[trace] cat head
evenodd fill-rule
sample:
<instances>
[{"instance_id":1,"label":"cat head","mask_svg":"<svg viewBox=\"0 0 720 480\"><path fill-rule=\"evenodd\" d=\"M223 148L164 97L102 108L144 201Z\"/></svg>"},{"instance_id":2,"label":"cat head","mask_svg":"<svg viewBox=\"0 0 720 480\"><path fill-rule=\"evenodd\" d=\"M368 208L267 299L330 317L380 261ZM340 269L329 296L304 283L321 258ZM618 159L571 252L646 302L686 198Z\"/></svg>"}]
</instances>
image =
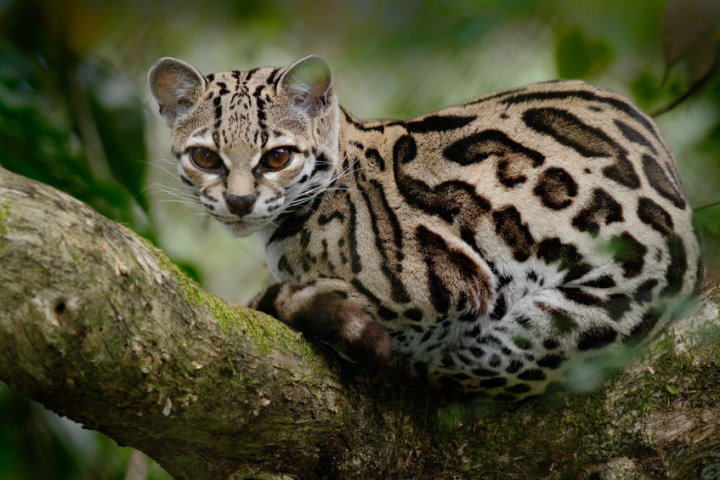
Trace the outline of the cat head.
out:
<instances>
[{"instance_id":1,"label":"cat head","mask_svg":"<svg viewBox=\"0 0 720 480\"><path fill-rule=\"evenodd\" d=\"M338 131L338 107L332 88L331 70L324 60L316 56L308 56L285 68L258 68L247 71L220 72L204 76L187 63L168 57L160 59L149 72L148 80L162 116L173 132L173 152L178 160L180 177L211 215L227 226L233 234L241 236L273 226L273 221L281 214L301 207L328 186L334 178L339 146Z\"/></svg>"}]
</instances>

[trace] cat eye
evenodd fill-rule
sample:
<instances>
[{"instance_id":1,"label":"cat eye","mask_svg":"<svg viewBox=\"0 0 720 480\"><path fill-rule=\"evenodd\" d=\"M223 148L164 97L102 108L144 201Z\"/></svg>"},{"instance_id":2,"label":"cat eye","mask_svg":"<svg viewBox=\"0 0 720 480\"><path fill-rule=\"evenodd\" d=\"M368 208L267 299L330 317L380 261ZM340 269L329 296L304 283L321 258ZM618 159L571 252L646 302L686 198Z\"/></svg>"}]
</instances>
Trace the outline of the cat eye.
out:
<instances>
[{"instance_id":1,"label":"cat eye","mask_svg":"<svg viewBox=\"0 0 720 480\"><path fill-rule=\"evenodd\" d=\"M277 147L265 153L260 160L260 166L269 170L278 170L287 166L292 156L293 149L290 147Z\"/></svg>"},{"instance_id":2,"label":"cat eye","mask_svg":"<svg viewBox=\"0 0 720 480\"><path fill-rule=\"evenodd\" d=\"M190 158L193 164L198 168L204 170L217 170L224 167L222 160L217 153L207 148L201 147L194 147L190 149Z\"/></svg>"}]
</instances>

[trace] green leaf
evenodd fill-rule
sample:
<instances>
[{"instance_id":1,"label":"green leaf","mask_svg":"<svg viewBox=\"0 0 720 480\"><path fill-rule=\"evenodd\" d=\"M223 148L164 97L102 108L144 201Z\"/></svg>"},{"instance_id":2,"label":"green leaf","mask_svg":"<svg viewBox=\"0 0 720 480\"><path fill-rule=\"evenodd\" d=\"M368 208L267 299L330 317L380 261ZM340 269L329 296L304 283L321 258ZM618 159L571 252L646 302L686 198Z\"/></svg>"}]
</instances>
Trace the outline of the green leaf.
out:
<instances>
[{"instance_id":1,"label":"green leaf","mask_svg":"<svg viewBox=\"0 0 720 480\"><path fill-rule=\"evenodd\" d=\"M694 213L694 222L697 228L702 232L716 237L720 237L720 200L718 203L707 205L696 209Z\"/></svg>"},{"instance_id":2,"label":"green leaf","mask_svg":"<svg viewBox=\"0 0 720 480\"><path fill-rule=\"evenodd\" d=\"M611 63L614 55L611 46L603 40L590 38L581 28L574 27L560 32L556 39L555 57L558 74L562 78L587 78L599 74Z\"/></svg>"}]
</instances>

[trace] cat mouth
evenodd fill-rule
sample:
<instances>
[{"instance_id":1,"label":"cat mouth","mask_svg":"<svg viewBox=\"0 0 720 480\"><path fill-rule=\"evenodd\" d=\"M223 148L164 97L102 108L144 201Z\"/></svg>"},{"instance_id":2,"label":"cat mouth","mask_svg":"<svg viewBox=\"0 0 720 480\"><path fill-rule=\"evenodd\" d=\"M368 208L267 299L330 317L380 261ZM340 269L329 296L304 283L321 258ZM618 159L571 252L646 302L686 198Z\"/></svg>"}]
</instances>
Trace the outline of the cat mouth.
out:
<instances>
[{"instance_id":1,"label":"cat mouth","mask_svg":"<svg viewBox=\"0 0 720 480\"><path fill-rule=\"evenodd\" d=\"M232 220L222 219L221 222L234 236L246 236L261 230L271 222L267 219L256 220L252 219L242 220Z\"/></svg>"}]
</instances>

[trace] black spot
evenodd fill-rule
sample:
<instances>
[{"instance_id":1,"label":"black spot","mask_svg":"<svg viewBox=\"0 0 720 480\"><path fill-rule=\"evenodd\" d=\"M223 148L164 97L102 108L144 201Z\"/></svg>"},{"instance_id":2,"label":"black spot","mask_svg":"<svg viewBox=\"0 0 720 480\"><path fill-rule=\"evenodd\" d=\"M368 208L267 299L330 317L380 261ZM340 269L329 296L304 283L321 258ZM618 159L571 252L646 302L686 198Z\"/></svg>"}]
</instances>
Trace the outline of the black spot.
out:
<instances>
[{"instance_id":1,"label":"black spot","mask_svg":"<svg viewBox=\"0 0 720 480\"><path fill-rule=\"evenodd\" d=\"M485 335L479 339L478 343L483 344L493 344L498 346L502 346L504 344L497 337L490 335Z\"/></svg>"},{"instance_id":2,"label":"black spot","mask_svg":"<svg viewBox=\"0 0 720 480\"><path fill-rule=\"evenodd\" d=\"M564 356L556 354L549 354L544 356L537 360L537 365L544 368L557 369L566 359Z\"/></svg>"},{"instance_id":3,"label":"black spot","mask_svg":"<svg viewBox=\"0 0 720 480\"><path fill-rule=\"evenodd\" d=\"M417 148L415 140L410 135L404 135L397 140L393 148L393 157L397 163L398 162L402 164L411 162L417 157Z\"/></svg>"},{"instance_id":4,"label":"black spot","mask_svg":"<svg viewBox=\"0 0 720 480\"><path fill-rule=\"evenodd\" d=\"M641 145L649 149L653 154L657 154L655 147L638 131L633 128L629 125L625 123L618 119L614 119L614 122L625 138L629 140L634 143Z\"/></svg>"},{"instance_id":5,"label":"black spot","mask_svg":"<svg viewBox=\"0 0 720 480\"><path fill-rule=\"evenodd\" d=\"M519 337L517 337L512 338L513 342L516 346L522 350L528 350L532 349L533 345L531 341L526 338L517 336Z\"/></svg>"},{"instance_id":6,"label":"black spot","mask_svg":"<svg viewBox=\"0 0 720 480\"><path fill-rule=\"evenodd\" d=\"M483 356L485 352L481 348L477 347L470 347L469 350L473 356L477 358L481 358Z\"/></svg>"},{"instance_id":7,"label":"black spot","mask_svg":"<svg viewBox=\"0 0 720 480\"><path fill-rule=\"evenodd\" d=\"M552 338L548 338L543 341L543 346L548 350L553 350L559 347L559 343L556 339Z\"/></svg>"},{"instance_id":8,"label":"black spot","mask_svg":"<svg viewBox=\"0 0 720 480\"><path fill-rule=\"evenodd\" d=\"M376 166L377 166L379 170L384 171L385 169L385 161L377 150L373 148L369 148L365 151L365 155L367 159L373 161Z\"/></svg>"},{"instance_id":9,"label":"black spot","mask_svg":"<svg viewBox=\"0 0 720 480\"><path fill-rule=\"evenodd\" d=\"M521 383L518 383L506 388L505 390L509 393L516 394L522 394L531 391L531 387L529 385Z\"/></svg>"},{"instance_id":10,"label":"black spot","mask_svg":"<svg viewBox=\"0 0 720 480\"><path fill-rule=\"evenodd\" d=\"M282 283L275 283L277 284L270 285L265 291L260 299L257 303L255 308L260 311L277 318L279 314L275 305L275 301L282 288Z\"/></svg>"},{"instance_id":11,"label":"black spot","mask_svg":"<svg viewBox=\"0 0 720 480\"><path fill-rule=\"evenodd\" d=\"M667 281L667 284L660 295L667 296L671 296L679 294L682 289L683 281L687 268L687 256L683 241L678 235L670 235L666 240L668 250L670 257L670 262L667 268L665 276Z\"/></svg>"},{"instance_id":12,"label":"black spot","mask_svg":"<svg viewBox=\"0 0 720 480\"><path fill-rule=\"evenodd\" d=\"M583 351L601 348L615 341L618 332L609 326L596 326L580 332L577 346L578 350Z\"/></svg>"},{"instance_id":13,"label":"black spot","mask_svg":"<svg viewBox=\"0 0 720 480\"><path fill-rule=\"evenodd\" d=\"M455 363L451 356L449 354L445 354L442 359L441 361L442 365L446 367L450 367L455 365Z\"/></svg>"},{"instance_id":14,"label":"black spot","mask_svg":"<svg viewBox=\"0 0 720 480\"><path fill-rule=\"evenodd\" d=\"M523 119L528 126L539 132L550 136L560 143L573 149L585 157L611 157L617 152L617 147L610 137L601 130L584 123L576 116L568 111L550 107L544 108L533 108L526 110L523 114Z\"/></svg>"},{"instance_id":15,"label":"black spot","mask_svg":"<svg viewBox=\"0 0 720 480\"><path fill-rule=\"evenodd\" d=\"M505 243L513 252L513 257L520 262L527 260L532 253L535 242L526 224L522 222L520 214L516 208L512 206L507 206L493 212L493 218L495 225L495 231L501 237Z\"/></svg>"},{"instance_id":16,"label":"black spot","mask_svg":"<svg viewBox=\"0 0 720 480\"><path fill-rule=\"evenodd\" d=\"M610 318L615 321L619 321L627 311L631 310L631 299L627 296L623 294L611 294L605 304L605 308L607 311Z\"/></svg>"},{"instance_id":17,"label":"black spot","mask_svg":"<svg viewBox=\"0 0 720 480\"><path fill-rule=\"evenodd\" d=\"M516 359L512 359L510 363L506 370L507 373L517 373L524 365L525 364L521 361Z\"/></svg>"},{"instance_id":18,"label":"black spot","mask_svg":"<svg viewBox=\"0 0 720 480\"><path fill-rule=\"evenodd\" d=\"M625 278L632 278L638 275L642 271L644 264L644 257L647 251L646 247L627 232L625 232L620 235L611 238L609 246L613 256L613 260L621 265Z\"/></svg>"},{"instance_id":19,"label":"black spot","mask_svg":"<svg viewBox=\"0 0 720 480\"><path fill-rule=\"evenodd\" d=\"M348 202L349 212L349 220L347 226L347 241L351 264L351 271L356 274L362 270L362 263L358 253L357 226L357 216L356 207L354 202Z\"/></svg>"},{"instance_id":20,"label":"black spot","mask_svg":"<svg viewBox=\"0 0 720 480\"><path fill-rule=\"evenodd\" d=\"M638 218L644 223L649 225L654 229L664 235L669 235L674 230L672 218L669 213L654 201L646 197L642 197L639 199L637 212Z\"/></svg>"},{"instance_id":21,"label":"black spot","mask_svg":"<svg viewBox=\"0 0 720 480\"><path fill-rule=\"evenodd\" d=\"M598 305L601 303L601 299L598 297L585 291L580 288L566 287L559 287L558 289L567 299L579 304L591 306Z\"/></svg>"},{"instance_id":22,"label":"black spot","mask_svg":"<svg viewBox=\"0 0 720 480\"><path fill-rule=\"evenodd\" d=\"M422 320L423 315L421 310L420 310L416 308L413 308L409 309L404 312L404 316L409 319L414 321L418 321Z\"/></svg>"},{"instance_id":23,"label":"black spot","mask_svg":"<svg viewBox=\"0 0 720 480\"><path fill-rule=\"evenodd\" d=\"M581 284L582 286L594 288L611 288L617 286L614 280L610 275L605 275L592 280L586 281Z\"/></svg>"},{"instance_id":24,"label":"black spot","mask_svg":"<svg viewBox=\"0 0 720 480\"><path fill-rule=\"evenodd\" d=\"M506 302L504 295L499 295L496 300L495 305L492 311L489 316L490 319L495 320L500 320L505 314L507 310Z\"/></svg>"},{"instance_id":25,"label":"black spot","mask_svg":"<svg viewBox=\"0 0 720 480\"><path fill-rule=\"evenodd\" d=\"M522 380L537 381L541 381L546 379L546 375L542 370L538 369L527 369L520 373L517 377Z\"/></svg>"},{"instance_id":26,"label":"black spot","mask_svg":"<svg viewBox=\"0 0 720 480\"><path fill-rule=\"evenodd\" d=\"M474 365L475 363L476 362L472 359L466 356L461 353L456 353L456 356L463 364L468 365Z\"/></svg>"},{"instance_id":27,"label":"black spot","mask_svg":"<svg viewBox=\"0 0 720 480\"><path fill-rule=\"evenodd\" d=\"M269 85L273 85L275 81L275 79L277 75L281 70L282 69L273 69L266 79L266 84Z\"/></svg>"},{"instance_id":28,"label":"black spot","mask_svg":"<svg viewBox=\"0 0 720 480\"><path fill-rule=\"evenodd\" d=\"M623 343L630 344L636 344L643 340L653 329L661 317L661 311L655 308L651 308L643 314L641 321L634 327L625 339L623 339Z\"/></svg>"},{"instance_id":29,"label":"black spot","mask_svg":"<svg viewBox=\"0 0 720 480\"><path fill-rule=\"evenodd\" d=\"M616 201L603 189L598 188L593 191L592 197L583 209L579 211L572 221L572 225L579 230L584 232L588 232L595 236L603 223L606 225L624 220L621 205Z\"/></svg>"},{"instance_id":30,"label":"black spot","mask_svg":"<svg viewBox=\"0 0 720 480\"><path fill-rule=\"evenodd\" d=\"M546 207L557 210L563 209L572 204L574 198L578 193L577 185L569 173L562 168L552 167L542 172L538 178L532 193L538 196Z\"/></svg>"},{"instance_id":31,"label":"black spot","mask_svg":"<svg viewBox=\"0 0 720 480\"><path fill-rule=\"evenodd\" d=\"M490 370L482 368L477 368L472 370L472 374L478 377L494 377L498 375L497 371Z\"/></svg>"},{"instance_id":32,"label":"black spot","mask_svg":"<svg viewBox=\"0 0 720 480\"><path fill-rule=\"evenodd\" d=\"M655 159L648 155L643 155L643 171L651 186L661 195L672 202L678 209L685 209L686 203L682 195L672 183Z\"/></svg>"},{"instance_id":33,"label":"black spot","mask_svg":"<svg viewBox=\"0 0 720 480\"><path fill-rule=\"evenodd\" d=\"M488 362L490 366L495 368L499 366L502 362L502 361L499 355L495 354L493 354Z\"/></svg>"},{"instance_id":34,"label":"black spot","mask_svg":"<svg viewBox=\"0 0 720 480\"><path fill-rule=\"evenodd\" d=\"M480 387L485 388L496 388L504 386L507 382L507 379L502 377L495 377L480 381Z\"/></svg>"},{"instance_id":35,"label":"black spot","mask_svg":"<svg viewBox=\"0 0 720 480\"><path fill-rule=\"evenodd\" d=\"M259 67L255 67L255 68L249 70L245 72L245 77L243 81L246 83L259 71ZM253 95L259 95L263 87L260 84L255 91Z\"/></svg>"},{"instance_id":36,"label":"black spot","mask_svg":"<svg viewBox=\"0 0 720 480\"><path fill-rule=\"evenodd\" d=\"M415 133L440 132L461 128L472 122L477 117L471 116L434 115L432 115L419 120L405 122L405 126L408 132Z\"/></svg>"},{"instance_id":37,"label":"black spot","mask_svg":"<svg viewBox=\"0 0 720 480\"><path fill-rule=\"evenodd\" d=\"M537 256L548 264L552 264L556 262L560 263L559 270L568 270L563 280L563 284L580 278L592 270L592 267L583 261L583 259L575 245L563 243L555 237L542 240L538 246Z\"/></svg>"},{"instance_id":38,"label":"black spot","mask_svg":"<svg viewBox=\"0 0 720 480\"><path fill-rule=\"evenodd\" d=\"M616 159L616 163L603 168L602 172L606 177L611 179L624 186L632 189L636 189L640 187L640 180L631 163L627 158L624 150Z\"/></svg>"},{"instance_id":39,"label":"black spot","mask_svg":"<svg viewBox=\"0 0 720 480\"><path fill-rule=\"evenodd\" d=\"M657 286L659 282L655 279L651 279L644 282L638 287L634 293L633 297L636 302L641 303L646 303L652 300L652 293L653 289Z\"/></svg>"},{"instance_id":40,"label":"black spot","mask_svg":"<svg viewBox=\"0 0 720 480\"><path fill-rule=\"evenodd\" d=\"M230 92L227 87L227 84L224 82L217 82L217 84L220 88L219 95L223 95L231 93Z\"/></svg>"},{"instance_id":41,"label":"black spot","mask_svg":"<svg viewBox=\"0 0 720 480\"><path fill-rule=\"evenodd\" d=\"M281 272L287 273L290 277L294 276L294 272L291 266L290 265L286 255L282 255L277 264L277 269Z\"/></svg>"}]
</instances>

